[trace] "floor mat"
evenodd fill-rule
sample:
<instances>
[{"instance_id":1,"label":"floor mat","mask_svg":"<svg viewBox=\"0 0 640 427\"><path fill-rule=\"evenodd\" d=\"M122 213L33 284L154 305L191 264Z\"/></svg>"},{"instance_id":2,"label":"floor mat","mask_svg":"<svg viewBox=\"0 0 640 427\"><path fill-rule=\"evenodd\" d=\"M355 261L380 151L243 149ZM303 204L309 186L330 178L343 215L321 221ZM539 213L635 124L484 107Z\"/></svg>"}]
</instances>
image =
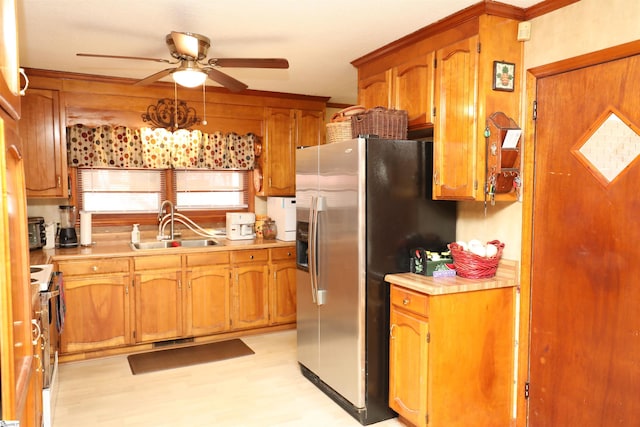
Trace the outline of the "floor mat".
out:
<instances>
[{"instance_id":1,"label":"floor mat","mask_svg":"<svg viewBox=\"0 0 640 427\"><path fill-rule=\"evenodd\" d=\"M254 354L254 351L239 339L233 339L231 340L211 343L170 349L159 350L145 353L133 354L127 357L131 370L134 375L186 366L223 360L247 355Z\"/></svg>"}]
</instances>

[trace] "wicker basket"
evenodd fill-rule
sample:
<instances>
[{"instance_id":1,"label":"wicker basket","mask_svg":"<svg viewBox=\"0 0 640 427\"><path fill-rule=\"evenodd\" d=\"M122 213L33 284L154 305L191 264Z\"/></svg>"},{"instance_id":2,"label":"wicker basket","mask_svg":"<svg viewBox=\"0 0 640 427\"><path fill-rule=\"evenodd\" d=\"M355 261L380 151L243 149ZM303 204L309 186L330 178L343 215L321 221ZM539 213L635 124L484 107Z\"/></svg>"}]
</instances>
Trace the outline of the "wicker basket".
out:
<instances>
[{"instance_id":1,"label":"wicker basket","mask_svg":"<svg viewBox=\"0 0 640 427\"><path fill-rule=\"evenodd\" d=\"M352 128L351 121L343 121L339 122L328 123L326 126L327 131L326 136L327 143L339 142L340 141L347 140L352 138Z\"/></svg>"},{"instance_id":2,"label":"wicker basket","mask_svg":"<svg viewBox=\"0 0 640 427\"><path fill-rule=\"evenodd\" d=\"M477 279L490 278L495 276L500 258L505 245L497 240L487 242L496 246L498 250L496 255L492 257L483 257L464 250L461 246L454 242L448 245L453 259L457 275L464 278Z\"/></svg>"},{"instance_id":3,"label":"wicker basket","mask_svg":"<svg viewBox=\"0 0 640 427\"><path fill-rule=\"evenodd\" d=\"M381 107L377 107L369 110L362 114L351 116L352 130L352 137L355 138L361 135L375 135L383 139L407 139L408 119L407 111L388 109Z\"/></svg>"}]
</instances>

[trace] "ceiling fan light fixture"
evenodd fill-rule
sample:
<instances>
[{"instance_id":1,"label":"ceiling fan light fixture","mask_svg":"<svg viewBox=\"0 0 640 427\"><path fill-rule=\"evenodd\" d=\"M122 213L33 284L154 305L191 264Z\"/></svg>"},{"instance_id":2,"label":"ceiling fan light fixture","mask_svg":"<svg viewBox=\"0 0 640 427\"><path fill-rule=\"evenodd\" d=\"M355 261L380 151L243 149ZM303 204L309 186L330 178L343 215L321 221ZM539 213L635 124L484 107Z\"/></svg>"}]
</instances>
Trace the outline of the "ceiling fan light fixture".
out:
<instances>
[{"instance_id":1,"label":"ceiling fan light fixture","mask_svg":"<svg viewBox=\"0 0 640 427\"><path fill-rule=\"evenodd\" d=\"M178 85L190 88L196 87L202 85L205 81L207 77L207 74L201 70L190 68L186 68L184 69L180 69L172 73L172 78Z\"/></svg>"}]
</instances>

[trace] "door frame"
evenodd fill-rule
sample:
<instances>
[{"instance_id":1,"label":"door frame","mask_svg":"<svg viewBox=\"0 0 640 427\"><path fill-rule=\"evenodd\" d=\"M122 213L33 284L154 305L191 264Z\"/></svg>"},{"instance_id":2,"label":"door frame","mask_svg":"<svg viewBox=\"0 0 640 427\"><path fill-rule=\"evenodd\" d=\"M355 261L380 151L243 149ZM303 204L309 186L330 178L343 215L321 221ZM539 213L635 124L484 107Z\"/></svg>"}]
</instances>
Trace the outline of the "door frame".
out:
<instances>
[{"instance_id":1,"label":"door frame","mask_svg":"<svg viewBox=\"0 0 640 427\"><path fill-rule=\"evenodd\" d=\"M517 410L516 427L524 427L528 425L528 401L525 397L525 386L529 379L530 351L531 291L531 279L533 228L533 218L535 146L536 141L535 137L534 102L537 97L537 85L538 79L637 55L640 55L640 41L631 42L552 63L528 69L526 73L526 95L524 144L522 169L523 173L522 245L521 250L520 293L520 326L519 335L517 384L516 393Z\"/></svg>"}]
</instances>

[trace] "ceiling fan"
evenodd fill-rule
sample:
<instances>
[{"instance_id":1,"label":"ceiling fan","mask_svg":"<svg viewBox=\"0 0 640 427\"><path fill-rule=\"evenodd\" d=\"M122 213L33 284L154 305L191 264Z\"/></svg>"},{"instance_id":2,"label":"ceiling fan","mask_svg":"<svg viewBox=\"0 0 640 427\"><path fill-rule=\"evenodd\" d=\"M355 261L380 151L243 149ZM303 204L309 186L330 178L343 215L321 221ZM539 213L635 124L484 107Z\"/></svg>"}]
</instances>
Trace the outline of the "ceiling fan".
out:
<instances>
[{"instance_id":1,"label":"ceiling fan","mask_svg":"<svg viewBox=\"0 0 640 427\"><path fill-rule=\"evenodd\" d=\"M170 64L178 64L178 67L168 68L153 74L133 84L139 86L148 85L170 74L177 84L187 87L195 87L203 84L207 77L233 92L237 92L247 89L247 85L218 70L217 67L258 68L267 68L286 69L290 66L286 59L278 58L212 58L205 62L210 43L209 37L194 33L173 31L164 38L171 54L175 60L130 56L108 55L84 53L77 53L77 56L141 60L159 62Z\"/></svg>"}]
</instances>

